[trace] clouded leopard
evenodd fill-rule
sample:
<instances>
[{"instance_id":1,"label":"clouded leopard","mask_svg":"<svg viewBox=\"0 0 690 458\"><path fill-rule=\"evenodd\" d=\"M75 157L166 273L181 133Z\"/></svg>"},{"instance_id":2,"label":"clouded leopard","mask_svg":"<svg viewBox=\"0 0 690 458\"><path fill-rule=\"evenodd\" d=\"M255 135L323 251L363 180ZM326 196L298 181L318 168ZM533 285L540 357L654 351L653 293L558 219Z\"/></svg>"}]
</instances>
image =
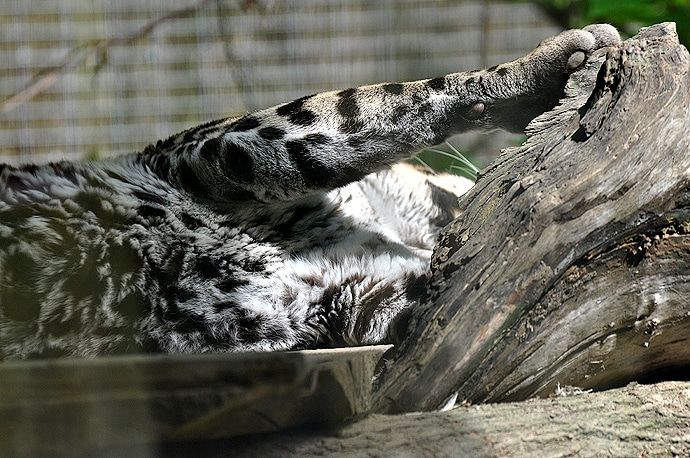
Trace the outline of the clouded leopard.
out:
<instances>
[{"instance_id":1,"label":"clouded leopard","mask_svg":"<svg viewBox=\"0 0 690 458\"><path fill-rule=\"evenodd\" d=\"M148 352L170 353L299 349L390 342L404 329L406 312L423 298L431 253L439 230L458 213L457 199L472 183L452 175L434 175L397 163L454 134L474 129L522 131L530 120L557 104L569 74L579 68L591 51L619 42L618 33L610 26L598 25L563 33L546 41L524 58L486 70L453 74L417 82L380 84L317 94L244 116L213 121L174 135L139 152L108 160L0 167L0 359Z\"/></svg>"}]
</instances>

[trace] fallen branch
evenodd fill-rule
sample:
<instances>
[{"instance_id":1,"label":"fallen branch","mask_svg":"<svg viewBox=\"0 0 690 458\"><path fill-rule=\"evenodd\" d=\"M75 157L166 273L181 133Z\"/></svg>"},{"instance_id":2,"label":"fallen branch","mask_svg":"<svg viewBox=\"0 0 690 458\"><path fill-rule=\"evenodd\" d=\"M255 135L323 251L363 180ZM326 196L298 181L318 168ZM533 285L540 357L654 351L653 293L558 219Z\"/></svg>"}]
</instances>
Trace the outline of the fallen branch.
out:
<instances>
[{"instance_id":1,"label":"fallen branch","mask_svg":"<svg viewBox=\"0 0 690 458\"><path fill-rule=\"evenodd\" d=\"M563 104L532 122L530 137L523 146L506 151L482 176L478 183L462 201L463 214L443 232L432 261L433 273L427 302L416 311L408 337L389 362L375 389L375 408L382 413L436 409L453 399L481 402L519 400L553 392L558 383L597 389L623 385L631 380L658 376L671 377L690 367L690 207L690 80L688 51L678 43L673 23L643 29L638 36L610 50L602 67L600 59L572 77Z\"/></svg>"}]
</instances>

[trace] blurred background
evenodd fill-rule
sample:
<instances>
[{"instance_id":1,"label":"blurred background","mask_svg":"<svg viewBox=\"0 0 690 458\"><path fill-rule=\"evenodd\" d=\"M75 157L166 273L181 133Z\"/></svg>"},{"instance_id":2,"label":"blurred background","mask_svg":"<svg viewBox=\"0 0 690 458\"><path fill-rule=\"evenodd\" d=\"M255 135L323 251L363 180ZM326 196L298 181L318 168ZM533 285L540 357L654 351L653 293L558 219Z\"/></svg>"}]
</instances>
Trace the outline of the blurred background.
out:
<instances>
[{"instance_id":1,"label":"blurred background","mask_svg":"<svg viewBox=\"0 0 690 458\"><path fill-rule=\"evenodd\" d=\"M688 43L690 26L690 0L640 1L631 0L595 1L556 0L537 2L446 0L317 0L303 1L271 0L3 0L0 18L0 162L18 163L105 156L143 149L148 144L202 122L264 108L316 92L387 81L408 81L499 64L526 54L542 40L567 28L594 22L611 22L629 36L641 26L668 20L677 21L682 42ZM521 143L523 137L504 134L463 135L451 142L480 166L487 165L502 147Z\"/></svg>"}]
</instances>

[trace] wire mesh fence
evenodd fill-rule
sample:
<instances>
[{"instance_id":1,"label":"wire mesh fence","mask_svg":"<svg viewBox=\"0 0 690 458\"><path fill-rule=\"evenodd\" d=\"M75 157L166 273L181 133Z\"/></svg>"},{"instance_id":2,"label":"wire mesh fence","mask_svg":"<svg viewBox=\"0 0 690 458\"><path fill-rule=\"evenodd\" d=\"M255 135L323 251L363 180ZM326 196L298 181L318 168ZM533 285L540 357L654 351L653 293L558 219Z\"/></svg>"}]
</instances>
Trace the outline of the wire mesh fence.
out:
<instances>
[{"instance_id":1,"label":"wire mesh fence","mask_svg":"<svg viewBox=\"0 0 690 458\"><path fill-rule=\"evenodd\" d=\"M0 160L14 162L54 160L58 158L116 154L134 150L200 122L243 113L287 101L311 93L378 82L413 80L505 62L530 50L542 39L559 31L533 4L490 1L389 0L363 1L312 0L308 2L269 0L203 0L199 1L129 0L108 1L54 0L5 0L0 10L0 152Z\"/></svg>"}]
</instances>

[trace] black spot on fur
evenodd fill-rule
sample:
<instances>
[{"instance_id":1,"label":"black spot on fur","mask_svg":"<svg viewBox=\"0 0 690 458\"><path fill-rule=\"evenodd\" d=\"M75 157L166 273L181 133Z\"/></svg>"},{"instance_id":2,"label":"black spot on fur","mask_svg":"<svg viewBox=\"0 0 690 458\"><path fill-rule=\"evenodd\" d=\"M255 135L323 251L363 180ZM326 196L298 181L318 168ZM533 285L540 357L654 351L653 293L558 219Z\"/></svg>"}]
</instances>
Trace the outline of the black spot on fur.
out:
<instances>
[{"instance_id":1,"label":"black spot on fur","mask_svg":"<svg viewBox=\"0 0 690 458\"><path fill-rule=\"evenodd\" d=\"M408 299L414 301L420 301L424 297L426 293L426 289L427 277L425 276L415 277L417 276L411 276L405 279L405 293Z\"/></svg>"},{"instance_id":2,"label":"black spot on fur","mask_svg":"<svg viewBox=\"0 0 690 458\"><path fill-rule=\"evenodd\" d=\"M243 183L251 183L254 179L254 162L251 153L245 149L232 143L227 143L224 152L225 166L225 171L239 181Z\"/></svg>"},{"instance_id":3,"label":"black spot on fur","mask_svg":"<svg viewBox=\"0 0 690 458\"><path fill-rule=\"evenodd\" d=\"M205 187L200 181L196 174L188 163L184 162L180 162L178 170L179 178L183 187L187 190L198 195L202 195L206 193Z\"/></svg>"},{"instance_id":4,"label":"black spot on fur","mask_svg":"<svg viewBox=\"0 0 690 458\"><path fill-rule=\"evenodd\" d=\"M392 284L385 284L384 286L374 289L361 297L362 302L359 306L361 311L357 318L354 329L355 334L359 337L365 335L371 323L374 322L374 318L381 308L385 309L389 300L396 296L396 290Z\"/></svg>"},{"instance_id":5,"label":"black spot on fur","mask_svg":"<svg viewBox=\"0 0 690 458\"><path fill-rule=\"evenodd\" d=\"M311 156L308 151L306 142L302 140L291 140L284 143L289 155L294 160L299 164L308 160Z\"/></svg>"},{"instance_id":6,"label":"black spot on fur","mask_svg":"<svg viewBox=\"0 0 690 458\"><path fill-rule=\"evenodd\" d=\"M288 119L294 124L305 127L314 124L318 116L314 112L305 109L306 110L301 110L294 113L288 116Z\"/></svg>"},{"instance_id":7,"label":"black spot on fur","mask_svg":"<svg viewBox=\"0 0 690 458\"><path fill-rule=\"evenodd\" d=\"M348 287L342 285L334 285L325 289L319 301L323 308L321 316L315 317L320 325L326 329L327 339L328 344L337 347L341 347L349 345L344 338L346 331L346 314L342 313L342 300L343 290Z\"/></svg>"},{"instance_id":8,"label":"black spot on fur","mask_svg":"<svg viewBox=\"0 0 690 458\"><path fill-rule=\"evenodd\" d=\"M25 190L29 188L28 184L26 182L15 175L10 173L7 177L5 181L6 189L12 189L18 191Z\"/></svg>"},{"instance_id":9,"label":"black spot on fur","mask_svg":"<svg viewBox=\"0 0 690 458\"><path fill-rule=\"evenodd\" d=\"M264 272L266 268L265 263L260 259L246 259L239 265L244 271L257 273L260 272Z\"/></svg>"},{"instance_id":10,"label":"black spot on fur","mask_svg":"<svg viewBox=\"0 0 690 458\"><path fill-rule=\"evenodd\" d=\"M271 126L260 129L258 132L259 136L267 140L280 140L285 136L286 132L282 129L272 126Z\"/></svg>"},{"instance_id":11,"label":"black spot on fur","mask_svg":"<svg viewBox=\"0 0 690 458\"><path fill-rule=\"evenodd\" d=\"M163 143L156 144L164 149L172 148L176 144L194 143L208 136L209 133L215 131L219 125L228 121L227 117L211 121L210 121L187 130L179 134L171 136ZM181 141L177 141L181 136Z\"/></svg>"},{"instance_id":12,"label":"black spot on fur","mask_svg":"<svg viewBox=\"0 0 690 458\"><path fill-rule=\"evenodd\" d=\"M445 77L438 77L428 80L427 83L426 83L428 87L434 90L441 91L446 89L446 81Z\"/></svg>"},{"instance_id":13,"label":"black spot on fur","mask_svg":"<svg viewBox=\"0 0 690 458\"><path fill-rule=\"evenodd\" d=\"M183 212L179 214L179 220L190 230L194 231L200 228L205 227L204 223L199 219L193 216Z\"/></svg>"},{"instance_id":14,"label":"black spot on fur","mask_svg":"<svg viewBox=\"0 0 690 458\"><path fill-rule=\"evenodd\" d=\"M149 311L147 302L141 294L137 292L128 295L116 304L115 307L116 312L129 320L126 321L132 322L137 318L142 316ZM107 333L110 328L106 328L103 330Z\"/></svg>"},{"instance_id":15,"label":"black spot on fur","mask_svg":"<svg viewBox=\"0 0 690 458\"><path fill-rule=\"evenodd\" d=\"M155 156L151 162L151 166L154 172L163 179L167 180L170 175L170 158L166 155L160 154Z\"/></svg>"},{"instance_id":16,"label":"black spot on fur","mask_svg":"<svg viewBox=\"0 0 690 458\"><path fill-rule=\"evenodd\" d=\"M111 275L113 279L119 279L128 276L138 275L142 271L143 267L142 257L138 249L132 245L128 239L120 243L113 242L108 247L108 257L111 269Z\"/></svg>"},{"instance_id":17,"label":"black spot on fur","mask_svg":"<svg viewBox=\"0 0 690 458\"><path fill-rule=\"evenodd\" d=\"M286 117L293 113L302 109L304 102L302 99L298 99L280 106L275 110L278 115Z\"/></svg>"},{"instance_id":18,"label":"black spot on fur","mask_svg":"<svg viewBox=\"0 0 690 458\"><path fill-rule=\"evenodd\" d=\"M41 325L43 332L53 336L62 336L79 333L83 324L79 313L72 313L70 314L63 314L51 316L49 319L42 321Z\"/></svg>"},{"instance_id":19,"label":"black spot on fur","mask_svg":"<svg viewBox=\"0 0 690 458\"><path fill-rule=\"evenodd\" d=\"M206 140L201 147L199 154L202 159L207 160L213 160L218 154L221 150L223 146L223 137L217 137Z\"/></svg>"},{"instance_id":20,"label":"black spot on fur","mask_svg":"<svg viewBox=\"0 0 690 458\"><path fill-rule=\"evenodd\" d=\"M282 216L286 217L272 223L276 231L281 234L290 234L305 230L304 225L299 225L307 217L323 210L324 202L319 200L314 204L308 204L296 206Z\"/></svg>"},{"instance_id":21,"label":"black spot on fur","mask_svg":"<svg viewBox=\"0 0 690 458\"><path fill-rule=\"evenodd\" d=\"M230 310L234 309L239 308L239 305L234 301L220 301L222 302L217 302L212 305L215 311L217 312L221 312L226 310Z\"/></svg>"},{"instance_id":22,"label":"black spot on fur","mask_svg":"<svg viewBox=\"0 0 690 458\"><path fill-rule=\"evenodd\" d=\"M164 258L164 263L157 267L151 265L150 273L157 284L160 292L160 296L167 302L168 307L174 307L175 304L187 301L195 297L194 293L179 286L179 278L183 271L185 264L186 247L184 241L180 241L180 244L169 248Z\"/></svg>"},{"instance_id":23,"label":"black spot on fur","mask_svg":"<svg viewBox=\"0 0 690 458\"><path fill-rule=\"evenodd\" d=\"M5 208L2 212L3 222L19 222L36 215L37 212L35 205L25 205ZM59 219L64 218L58 212L54 216ZM26 236L21 232L17 232L18 236ZM15 230L20 230L20 228L15 228Z\"/></svg>"},{"instance_id":24,"label":"black spot on fur","mask_svg":"<svg viewBox=\"0 0 690 458\"><path fill-rule=\"evenodd\" d=\"M35 174L39 171L39 166L35 164L25 164L18 169L20 170L28 173Z\"/></svg>"},{"instance_id":25,"label":"black spot on fur","mask_svg":"<svg viewBox=\"0 0 690 458\"><path fill-rule=\"evenodd\" d=\"M399 123L405 116L409 111L409 107L405 105L402 105L395 108L391 116L391 122L395 124Z\"/></svg>"},{"instance_id":26,"label":"black spot on fur","mask_svg":"<svg viewBox=\"0 0 690 458\"><path fill-rule=\"evenodd\" d=\"M328 183L331 173L308 149L307 143L302 140L292 140L285 143L286 148L289 155L292 160L301 172L304 180L307 185L316 186L322 186Z\"/></svg>"},{"instance_id":27,"label":"black spot on fur","mask_svg":"<svg viewBox=\"0 0 690 458\"><path fill-rule=\"evenodd\" d=\"M256 128L260 126L260 121L256 118L252 116L248 115L241 118L235 122L231 126L231 130L237 132L242 132L251 130Z\"/></svg>"},{"instance_id":28,"label":"black spot on fur","mask_svg":"<svg viewBox=\"0 0 690 458\"><path fill-rule=\"evenodd\" d=\"M292 123L302 126L307 126L311 125L316 121L317 117L315 113L309 110L304 108L305 102L313 96L307 96L288 103L277 108L276 112L278 115L287 117Z\"/></svg>"},{"instance_id":29,"label":"black spot on fur","mask_svg":"<svg viewBox=\"0 0 690 458\"><path fill-rule=\"evenodd\" d=\"M341 91L337 94L340 99L337 104L337 110L340 115L348 119L357 117L360 113L360 109L357 102L355 94L357 89L351 88Z\"/></svg>"},{"instance_id":30,"label":"black spot on fur","mask_svg":"<svg viewBox=\"0 0 690 458\"><path fill-rule=\"evenodd\" d=\"M418 107L417 114L423 117L432 111L433 111L433 107L432 103L428 102L423 102L425 103L421 103Z\"/></svg>"},{"instance_id":31,"label":"black spot on fur","mask_svg":"<svg viewBox=\"0 0 690 458\"><path fill-rule=\"evenodd\" d=\"M26 322L38 322L41 310L40 304L42 299L36 290L33 280L33 273L38 267L32 258L21 252L16 252L12 254L6 254L4 275L9 280L4 288L0 289L0 306L2 309L2 315L3 319Z\"/></svg>"},{"instance_id":32,"label":"black spot on fur","mask_svg":"<svg viewBox=\"0 0 690 458\"><path fill-rule=\"evenodd\" d=\"M508 68L504 67L502 67L498 69L497 72L500 76L504 76L508 74L509 72Z\"/></svg>"},{"instance_id":33,"label":"black spot on fur","mask_svg":"<svg viewBox=\"0 0 690 458\"><path fill-rule=\"evenodd\" d=\"M247 281L238 279L230 272L225 272L225 269L218 267L217 262L210 258L206 257L201 257L195 261L194 271L198 273L201 278L205 280L220 279L216 285L218 289L224 292L230 292L234 290L238 287L247 284Z\"/></svg>"},{"instance_id":34,"label":"black spot on fur","mask_svg":"<svg viewBox=\"0 0 690 458\"><path fill-rule=\"evenodd\" d=\"M220 275L220 271L213 261L207 257L201 257L196 260L193 270L198 273L202 279L209 279L217 277Z\"/></svg>"},{"instance_id":35,"label":"black spot on fur","mask_svg":"<svg viewBox=\"0 0 690 458\"><path fill-rule=\"evenodd\" d=\"M183 303L195 298L196 294L190 290L176 286L172 286L167 289L167 291L173 299L170 303Z\"/></svg>"},{"instance_id":36,"label":"black spot on fur","mask_svg":"<svg viewBox=\"0 0 690 458\"><path fill-rule=\"evenodd\" d=\"M145 204L138 207L137 211L140 216L148 220L161 219L165 218L166 214L165 210L159 207L152 206L152 205Z\"/></svg>"},{"instance_id":37,"label":"black spot on fur","mask_svg":"<svg viewBox=\"0 0 690 458\"><path fill-rule=\"evenodd\" d=\"M335 182L335 186L338 187L358 180L362 178L365 174L361 170L351 167L342 166L339 171L337 179Z\"/></svg>"},{"instance_id":38,"label":"black spot on fur","mask_svg":"<svg viewBox=\"0 0 690 458\"><path fill-rule=\"evenodd\" d=\"M175 331L181 333L204 332L206 325L205 317L201 314L188 311L183 311L178 308L180 307L174 306L164 312L163 319L170 324Z\"/></svg>"},{"instance_id":39,"label":"black spot on fur","mask_svg":"<svg viewBox=\"0 0 690 458\"><path fill-rule=\"evenodd\" d=\"M152 146L154 145L149 145L146 149L150 148L155 148L163 150L167 150L171 148L175 145L176 136L171 136L164 140L160 140L156 143L155 147Z\"/></svg>"},{"instance_id":40,"label":"black spot on fur","mask_svg":"<svg viewBox=\"0 0 690 458\"><path fill-rule=\"evenodd\" d=\"M383 87L384 91L390 94L398 95L402 94L404 87L402 84L398 83L387 83L389 84L384 84Z\"/></svg>"},{"instance_id":41,"label":"black spot on fur","mask_svg":"<svg viewBox=\"0 0 690 458\"><path fill-rule=\"evenodd\" d=\"M281 116L288 116L293 113L302 109L306 101L310 99L313 95L309 96L306 96L285 104L281 106L276 109L276 113Z\"/></svg>"},{"instance_id":42,"label":"black spot on fur","mask_svg":"<svg viewBox=\"0 0 690 458\"><path fill-rule=\"evenodd\" d=\"M127 218L124 214L114 211L111 204L105 200L100 196L87 192L83 192L74 197L74 201L82 207L84 212L89 212L99 219L102 224L106 226L115 226L129 223Z\"/></svg>"}]
</instances>

